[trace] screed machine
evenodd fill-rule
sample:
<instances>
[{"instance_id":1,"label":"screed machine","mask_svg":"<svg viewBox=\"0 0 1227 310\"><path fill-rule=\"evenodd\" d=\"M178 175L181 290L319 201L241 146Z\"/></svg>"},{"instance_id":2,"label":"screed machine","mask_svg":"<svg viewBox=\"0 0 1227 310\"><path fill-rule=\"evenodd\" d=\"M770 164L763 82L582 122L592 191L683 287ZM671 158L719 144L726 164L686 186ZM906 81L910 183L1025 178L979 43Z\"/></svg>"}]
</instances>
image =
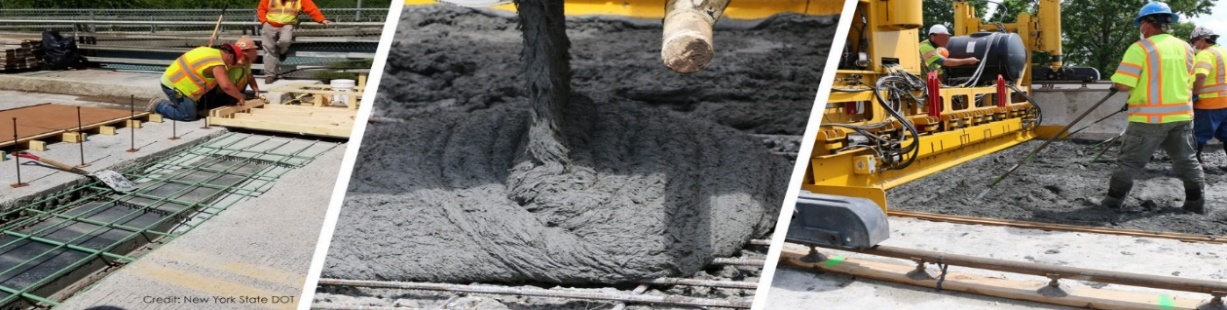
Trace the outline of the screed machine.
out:
<instances>
[{"instance_id":1,"label":"screed machine","mask_svg":"<svg viewBox=\"0 0 1227 310\"><path fill-rule=\"evenodd\" d=\"M985 23L976 15L972 4L961 0L953 4L953 35L946 46L950 58L979 58L979 64L944 68L942 74L923 72L920 45L923 22L922 0L857 0L848 36L802 186L807 193L800 198L788 238L805 243L863 249L886 239L886 190L957 165L1057 131L1060 126L1041 126L1042 112L1030 98L1033 80L1098 80L1097 69L1065 67L1062 61L1060 6L1059 0L1038 0L1036 14L1018 14L1015 23ZM841 214L833 218L857 219L861 221L833 220L832 214Z\"/></svg>"}]
</instances>

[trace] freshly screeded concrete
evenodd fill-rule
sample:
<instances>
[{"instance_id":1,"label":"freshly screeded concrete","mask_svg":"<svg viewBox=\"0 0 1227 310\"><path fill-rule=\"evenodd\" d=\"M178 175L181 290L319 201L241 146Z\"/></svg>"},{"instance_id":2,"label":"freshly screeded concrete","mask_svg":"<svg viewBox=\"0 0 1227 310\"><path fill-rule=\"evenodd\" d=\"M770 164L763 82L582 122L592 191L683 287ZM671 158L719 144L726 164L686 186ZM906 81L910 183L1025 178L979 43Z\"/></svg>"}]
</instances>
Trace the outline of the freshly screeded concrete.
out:
<instances>
[{"instance_id":1,"label":"freshly screeded concrete","mask_svg":"<svg viewBox=\"0 0 1227 310\"><path fill-rule=\"evenodd\" d=\"M522 41L515 20L444 6L406 9L374 113L380 121L369 125L323 276L334 278L453 282L550 283L597 284L693 274L715 257L736 254L747 240L764 235L775 221L791 166L783 156L773 155L755 134L800 134L812 103L823 51L829 39L829 18L782 16L750 29L716 31L718 57L708 69L695 75L677 75L659 63L659 27L638 27L615 20L571 20L567 26L572 48L570 100L561 109L559 135L567 142L569 161L559 173L521 174L519 169L534 159L522 155L535 135L530 128L531 92L520 75Z\"/></svg>"},{"instance_id":2,"label":"freshly screeded concrete","mask_svg":"<svg viewBox=\"0 0 1227 310\"><path fill-rule=\"evenodd\" d=\"M973 199L991 181L1043 141L1031 141L957 166L887 191L890 207L894 209L1076 225L1166 231L1217 236L1227 235L1227 173L1227 157L1220 145L1210 145L1205 155L1206 189L1207 207L1218 210L1208 215L1195 214L1180 209L1185 197L1182 182L1172 175L1170 159L1162 152L1156 152L1145 173L1138 176L1123 209L1111 209L1098 205L1107 192L1107 181L1116 165L1113 161L1119 148L1115 147L1102 157L1100 162L1090 162L1098 150L1085 143L1054 142L1028 163L999 184L981 200Z\"/></svg>"},{"instance_id":3,"label":"freshly screeded concrete","mask_svg":"<svg viewBox=\"0 0 1227 310\"><path fill-rule=\"evenodd\" d=\"M1065 232L1051 232L995 226L983 226L933 222L904 218L890 218L891 238L880 244L886 245L1036 263L1222 281L1227 279L1227 271L1222 266L1227 257L1227 246L1219 244L1189 243L1174 240ZM1015 309L1040 308L1067 309L1060 307L970 294L946 292L935 293L933 289L854 278L837 274L819 274L805 270L786 268L781 265L773 280L768 306L772 309L787 309L811 307L815 305L851 304L865 305L869 308L970 309ZM1196 300L1209 301L1209 295L1079 281L1061 280L1063 285L1101 288L1120 291L1160 293ZM949 271L1031 281L1046 281L1039 277L950 266ZM852 258L906 264L913 264L908 261L830 250L823 250ZM929 272L937 270L929 264Z\"/></svg>"}]
</instances>

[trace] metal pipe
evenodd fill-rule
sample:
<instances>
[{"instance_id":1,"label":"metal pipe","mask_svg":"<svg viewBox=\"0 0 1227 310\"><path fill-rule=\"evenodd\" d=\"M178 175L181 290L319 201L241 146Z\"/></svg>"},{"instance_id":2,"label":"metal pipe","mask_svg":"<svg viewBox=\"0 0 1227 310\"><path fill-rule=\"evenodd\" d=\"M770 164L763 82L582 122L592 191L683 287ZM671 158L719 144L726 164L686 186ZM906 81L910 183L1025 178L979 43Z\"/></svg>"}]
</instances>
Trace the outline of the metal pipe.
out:
<instances>
[{"instance_id":1,"label":"metal pipe","mask_svg":"<svg viewBox=\"0 0 1227 310\"><path fill-rule=\"evenodd\" d=\"M1063 266L1057 266L946 253L924 250L902 248L881 245L860 252L867 254L911 260L921 260L925 262L945 264L990 270L1055 278L1060 278L1162 289L1202 293L1227 293L1227 282L1183 278L1168 276L1143 274L1117 271L1100 270Z\"/></svg>"},{"instance_id":2,"label":"metal pipe","mask_svg":"<svg viewBox=\"0 0 1227 310\"><path fill-rule=\"evenodd\" d=\"M729 4L729 0L668 0L665 5L665 13L661 56L665 65L675 72L684 73L691 73L699 71L708 65L714 56L714 51L712 35L712 28Z\"/></svg>"},{"instance_id":3,"label":"metal pipe","mask_svg":"<svg viewBox=\"0 0 1227 310\"><path fill-rule=\"evenodd\" d=\"M466 285L439 283L405 282L354 280L324 278L319 280L319 285L405 289L490 294L531 296L576 299L618 301L680 306L693 306L743 308L750 308L751 304L750 300L724 300L671 295L662 296L658 295L637 295L621 293L606 293L508 287L489 285Z\"/></svg>"},{"instance_id":4,"label":"metal pipe","mask_svg":"<svg viewBox=\"0 0 1227 310\"><path fill-rule=\"evenodd\" d=\"M127 152L131 153L140 151L135 146L135 133L136 129L135 109L135 96L131 94L130 99L130 118L128 121L128 126L130 131L131 143L131 148Z\"/></svg>"},{"instance_id":5,"label":"metal pipe","mask_svg":"<svg viewBox=\"0 0 1227 310\"><path fill-rule=\"evenodd\" d=\"M696 286L712 287L731 288L750 289L752 290L757 288L757 283L753 282L729 281L708 280L681 278L659 278L655 279L638 281L642 284L665 285L673 285Z\"/></svg>"},{"instance_id":6,"label":"metal pipe","mask_svg":"<svg viewBox=\"0 0 1227 310\"><path fill-rule=\"evenodd\" d=\"M172 21L168 20L162 21L122 20L66 20L44 19L0 19L0 24L73 24L96 25L161 25L172 24L176 26L213 26L218 23L214 21ZM380 22L338 22L330 24L333 27L381 27L386 23ZM225 26L259 26L260 22L253 22L245 21L241 22L233 21L224 21L219 24ZM310 23L304 23L303 26L322 27L322 25Z\"/></svg>"},{"instance_id":7,"label":"metal pipe","mask_svg":"<svg viewBox=\"0 0 1227 310\"><path fill-rule=\"evenodd\" d=\"M716 265L732 265L753 266L757 266L761 267L765 265L765 259L757 259L735 258L716 258L710 263Z\"/></svg>"}]
</instances>

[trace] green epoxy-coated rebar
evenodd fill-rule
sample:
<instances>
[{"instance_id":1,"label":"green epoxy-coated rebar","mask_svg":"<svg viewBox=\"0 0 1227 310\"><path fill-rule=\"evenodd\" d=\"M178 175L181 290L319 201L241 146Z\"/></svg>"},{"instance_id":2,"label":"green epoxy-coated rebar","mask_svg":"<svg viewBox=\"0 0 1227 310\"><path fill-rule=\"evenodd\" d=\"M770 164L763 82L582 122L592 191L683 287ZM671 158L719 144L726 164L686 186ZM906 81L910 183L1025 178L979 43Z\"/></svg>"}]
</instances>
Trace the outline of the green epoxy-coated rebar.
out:
<instances>
[{"instance_id":1,"label":"green epoxy-coated rebar","mask_svg":"<svg viewBox=\"0 0 1227 310\"><path fill-rule=\"evenodd\" d=\"M0 291L13 294L0 300L0 304L8 304L20 297L54 306L59 302L28 293L98 257L105 257L130 261L136 258L109 252L115 248L147 233L172 240L181 234L157 231L153 229L171 219L178 220L189 213L206 214L202 222L240 201L259 195L275 181L293 168L302 167L315 158L299 155L318 145L318 142L307 143L304 147L289 154L268 154L289 144L290 140L261 152L246 151L251 147L264 144L269 138L239 149L227 149L254 136L230 133L158 161L141 166L129 171L159 170L159 173L145 173L140 180L154 184L137 191L112 197L75 216L55 213L74 209L114 192L95 181L40 200L30 206L0 213L0 217L10 216L26 210L37 214L4 226L3 233L21 238L0 247L6 247L24 239L57 246L39 256L66 248L90 254L76 262L20 290L0 285ZM83 237L90 236L102 229L114 229L133 232L127 236L99 250L70 244ZM72 226L74 222L100 226L65 243L36 236L49 229ZM135 219L134 215L144 214L168 203L185 207L169 214L143 228L129 226L118 223ZM132 211L108 223L85 218L104 208L116 207L120 203L132 207ZM52 211L36 210L33 206L49 203L81 191L93 191ZM63 220L31 233L21 233L7 230L51 218ZM218 191L194 203L180 200L185 195L202 187ZM166 184L184 185L182 189L168 195L153 195L149 192ZM189 182L173 178L200 172L212 174L200 182ZM224 206L205 203L235 194L242 196ZM209 183L225 176L239 177L230 187ZM252 165L268 165L251 173L236 173L235 170ZM134 198L152 199L146 205L133 207L128 201ZM37 256L0 273L6 273L37 260ZM226 161L236 161L224 169L208 168ZM264 182L253 190L241 187L253 186L253 182ZM314 156L330 151L340 144L334 144ZM258 154L252 157L233 155L240 153ZM216 146L229 139L235 139L224 146ZM183 223L189 230L196 226ZM291 160L301 161L290 165ZM280 160L269 160L269 156Z\"/></svg>"}]
</instances>

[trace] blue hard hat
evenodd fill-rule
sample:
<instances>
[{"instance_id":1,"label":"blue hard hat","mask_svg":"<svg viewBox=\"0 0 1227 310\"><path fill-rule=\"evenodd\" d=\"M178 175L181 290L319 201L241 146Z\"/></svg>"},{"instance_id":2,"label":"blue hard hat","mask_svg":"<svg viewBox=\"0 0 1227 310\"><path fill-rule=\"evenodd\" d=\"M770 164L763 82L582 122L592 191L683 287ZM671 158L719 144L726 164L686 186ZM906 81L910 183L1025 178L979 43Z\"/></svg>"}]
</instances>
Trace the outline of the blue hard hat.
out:
<instances>
[{"instance_id":1,"label":"blue hard hat","mask_svg":"<svg viewBox=\"0 0 1227 310\"><path fill-rule=\"evenodd\" d=\"M1170 23L1177 23L1179 19L1178 15L1174 14L1169 5L1162 2L1151 2L1142 7L1134 21L1135 26L1139 26L1142 19L1147 16L1159 14L1164 14L1170 16Z\"/></svg>"}]
</instances>

